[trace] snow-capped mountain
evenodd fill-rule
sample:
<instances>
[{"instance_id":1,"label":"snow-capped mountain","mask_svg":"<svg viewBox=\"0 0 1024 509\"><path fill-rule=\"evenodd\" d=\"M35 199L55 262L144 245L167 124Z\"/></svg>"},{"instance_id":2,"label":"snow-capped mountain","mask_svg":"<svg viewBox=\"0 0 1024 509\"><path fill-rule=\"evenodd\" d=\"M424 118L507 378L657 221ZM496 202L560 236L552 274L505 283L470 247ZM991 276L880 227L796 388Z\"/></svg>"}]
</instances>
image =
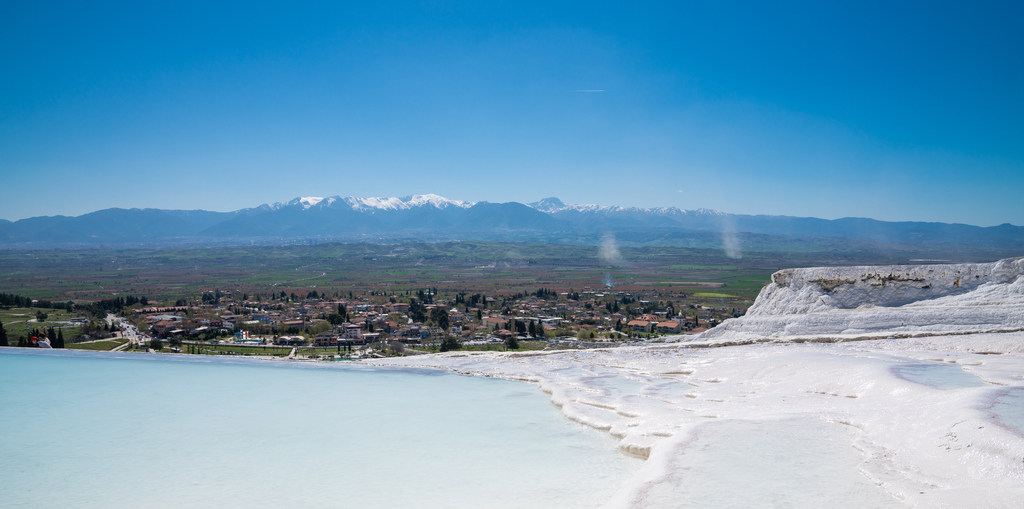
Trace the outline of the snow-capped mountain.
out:
<instances>
[{"instance_id":1,"label":"snow-capped mountain","mask_svg":"<svg viewBox=\"0 0 1024 509\"><path fill-rule=\"evenodd\" d=\"M555 217L578 225L592 227L682 227L698 230L717 230L729 227L726 222L730 215L715 210L705 209L685 210L674 207L659 207L651 208L608 206L592 204L566 204L556 197L550 197L527 205L537 210L550 214Z\"/></svg>"},{"instance_id":2,"label":"snow-capped mountain","mask_svg":"<svg viewBox=\"0 0 1024 509\"><path fill-rule=\"evenodd\" d=\"M453 200L434 194L424 194L401 197L371 197L367 198L334 196L328 197L300 197L289 201L263 205L256 209L273 210L298 207L305 210L316 207L321 209L332 207L336 204L358 211L395 210L406 210L428 206L440 209L451 207L456 207L464 209L472 207L476 203L464 201Z\"/></svg>"},{"instance_id":3,"label":"snow-capped mountain","mask_svg":"<svg viewBox=\"0 0 1024 509\"><path fill-rule=\"evenodd\" d=\"M472 207L476 203L457 200L453 200L434 194L424 194L401 197L377 197L361 198L352 196L344 197L339 196L325 197L300 197L289 201L263 205L256 208L263 210L278 210L286 208L300 208L305 211L314 208L328 208L336 206L346 207L352 210L364 212L406 210L424 207L431 207L439 209L454 207L465 209Z\"/></svg>"},{"instance_id":4,"label":"snow-capped mountain","mask_svg":"<svg viewBox=\"0 0 1024 509\"><path fill-rule=\"evenodd\" d=\"M387 198L363 198L349 197L342 199L354 210L405 210L429 206L439 209L445 209L449 207L454 207L465 209L472 207L476 203L464 201L453 200L434 194L408 196L400 198L393 197Z\"/></svg>"},{"instance_id":5,"label":"snow-capped mountain","mask_svg":"<svg viewBox=\"0 0 1024 509\"><path fill-rule=\"evenodd\" d=\"M956 224L908 222L897 223L858 218L831 220L783 216L737 215L706 209L686 210L674 207L641 208L586 204L566 204L554 196L530 204L473 202L449 199L435 194L423 194L403 197L329 197L307 196L232 212L219 212L146 209L108 209L74 217L37 217L12 222L0 221L0 245L34 245L160 242L223 242L227 239L249 239L264 242L306 238L339 239L470 239L546 241L564 239L573 242L596 242L609 232L618 235L621 241L637 244L654 243L661 245L715 246L725 234L760 235L758 242L770 247L788 243L784 238L815 237L910 245L957 246L992 246L1011 251L1024 249L1024 228L1007 224L988 228Z\"/></svg>"},{"instance_id":6,"label":"snow-capped mountain","mask_svg":"<svg viewBox=\"0 0 1024 509\"><path fill-rule=\"evenodd\" d=\"M546 213L555 214L562 212L601 213L605 214L628 213L636 213L656 215L699 216L723 216L727 215L717 210L707 209L682 210L676 207L659 207L649 208L610 206L591 204L566 204L556 197L549 197L533 203L528 204L528 206Z\"/></svg>"}]
</instances>

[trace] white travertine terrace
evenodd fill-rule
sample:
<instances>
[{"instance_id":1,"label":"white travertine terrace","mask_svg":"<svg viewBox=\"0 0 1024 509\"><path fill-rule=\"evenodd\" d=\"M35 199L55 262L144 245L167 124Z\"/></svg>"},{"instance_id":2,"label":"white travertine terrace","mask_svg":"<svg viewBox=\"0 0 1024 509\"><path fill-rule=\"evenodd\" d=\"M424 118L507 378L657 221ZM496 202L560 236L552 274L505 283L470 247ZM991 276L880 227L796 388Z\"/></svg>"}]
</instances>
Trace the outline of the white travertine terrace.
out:
<instances>
[{"instance_id":1,"label":"white travertine terrace","mask_svg":"<svg viewBox=\"0 0 1024 509\"><path fill-rule=\"evenodd\" d=\"M1001 398L1015 397L1002 405L1024 404L1024 332L819 344L768 343L714 348L693 348L677 345L539 353L455 353L376 360L373 364L432 367L474 376L495 377L536 383L567 418L613 435L622 451L649 458L636 476L625 481L605 508L730 507L765 504L763 497L778 497L782 507L1018 507L1024 482L1024 420L998 414ZM905 379L898 370L907 366L976 380L975 386L938 387ZM737 436L748 441L734 446Z\"/></svg>"},{"instance_id":2,"label":"white travertine terrace","mask_svg":"<svg viewBox=\"0 0 1024 509\"><path fill-rule=\"evenodd\" d=\"M536 383L567 418L613 435L622 451L649 458L639 472L624 482L606 508L792 506L796 507L1019 507L1024 487L1024 295L1024 258L987 264L801 269L778 272L745 317L728 321L692 342L608 349L510 353L464 352L375 360L374 364L431 367L474 376L497 377Z\"/></svg>"},{"instance_id":3,"label":"white travertine terrace","mask_svg":"<svg viewBox=\"0 0 1024 509\"><path fill-rule=\"evenodd\" d=\"M773 274L771 283L763 289L745 316L725 321L720 326L696 336L677 336L672 340L697 341L705 344L742 343L769 341L835 341L932 335L1024 331L1024 257L980 264L811 268L782 270Z\"/></svg>"}]
</instances>

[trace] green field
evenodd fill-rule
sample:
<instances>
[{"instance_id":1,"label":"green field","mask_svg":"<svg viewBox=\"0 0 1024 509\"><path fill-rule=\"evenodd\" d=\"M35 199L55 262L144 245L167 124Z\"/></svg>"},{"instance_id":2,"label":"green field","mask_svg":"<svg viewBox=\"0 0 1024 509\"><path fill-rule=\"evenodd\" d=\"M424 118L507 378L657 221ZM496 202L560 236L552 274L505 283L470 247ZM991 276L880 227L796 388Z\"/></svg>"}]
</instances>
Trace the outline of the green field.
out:
<instances>
[{"instance_id":1,"label":"green field","mask_svg":"<svg viewBox=\"0 0 1024 509\"><path fill-rule=\"evenodd\" d=\"M675 265L668 266L669 269L680 270L688 270L711 271L734 270L738 270L740 267L732 266L724 266L702 265L692 265L679 264Z\"/></svg>"},{"instance_id":2,"label":"green field","mask_svg":"<svg viewBox=\"0 0 1024 509\"><path fill-rule=\"evenodd\" d=\"M69 313L65 310L32 308L0 308L0 321L7 332L10 344L16 344L19 337L29 335L34 328L42 330L51 327L62 329L66 344L70 342L81 333L79 327L64 325L58 322L66 322L72 318L83 316L79 313ZM48 315L45 321L41 322L36 321L36 313L40 311Z\"/></svg>"},{"instance_id":3,"label":"green field","mask_svg":"<svg viewBox=\"0 0 1024 509\"><path fill-rule=\"evenodd\" d=\"M111 339L109 340L105 340L93 342L70 344L70 343L66 345L66 349L98 351L108 351L128 342L127 340L119 339Z\"/></svg>"},{"instance_id":4,"label":"green field","mask_svg":"<svg viewBox=\"0 0 1024 509\"><path fill-rule=\"evenodd\" d=\"M230 354L235 355L255 355L278 356L288 356L291 350L290 348L266 346L268 347L258 346L226 345L203 345L193 345L193 348L199 348L201 354L210 355ZM189 345L181 345L183 353L189 353Z\"/></svg>"},{"instance_id":5,"label":"green field","mask_svg":"<svg viewBox=\"0 0 1024 509\"><path fill-rule=\"evenodd\" d=\"M171 305L178 300L198 302L203 292L218 290L239 297L244 294L266 296L282 292L303 296L312 291L337 297L364 296L372 293L399 296L410 295L423 288L436 288L441 297L461 292L496 296L534 292L541 287L557 292L629 294L639 299L680 301L685 304L727 306L738 309L748 307L774 271L788 267L907 262L893 256L857 252L745 251L741 259L728 258L720 249L652 246L630 247L627 234L622 236L621 258L611 262L601 257L597 246L514 242L466 242L410 243L389 245L328 243L316 245L147 249L98 249L26 251L0 251L0 291L58 302L87 302L127 295L144 296L156 304ZM0 318L15 333L23 331L35 311L0 310ZM48 323L68 318L52 311Z\"/></svg>"}]
</instances>

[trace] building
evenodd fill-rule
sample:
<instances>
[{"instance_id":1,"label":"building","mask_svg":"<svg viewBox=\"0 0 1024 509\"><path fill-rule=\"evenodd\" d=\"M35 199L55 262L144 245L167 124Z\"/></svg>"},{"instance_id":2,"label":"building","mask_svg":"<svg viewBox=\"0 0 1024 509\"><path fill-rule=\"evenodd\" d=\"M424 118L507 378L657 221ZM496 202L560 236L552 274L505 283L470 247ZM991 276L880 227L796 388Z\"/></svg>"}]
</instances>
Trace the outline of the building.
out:
<instances>
[{"instance_id":1,"label":"building","mask_svg":"<svg viewBox=\"0 0 1024 509\"><path fill-rule=\"evenodd\" d=\"M652 330L651 322L644 320L631 320L625 325L635 331L640 332L651 332Z\"/></svg>"},{"instance_id":2,"label":"building","mask_svg":"<svg viewBox=\"0 0 1024 509\"><path fill-rule=\"evenodd\" d=\"M344 329L342 333L342 338L350 340L362 340L363 336L362 328L358 325L354 324L346 324L342 326Z\"/></svg>"},{"instance_id":3,"label":"building","mask_svg":"<svg viewBox=\"0 0 1024 509\"><path fill-rule=\"evenodd\" d=\"M305 326L305 322L302 320L292 320L290 321L286 321L281 324L285 330L302 330Z\"/></svg>"},{"instance_id":4,"label":"building","mask_svg":"<svg viewBox=\"0 0 1024 509\"><path fill-rule=\"evenodd\" d=\"M487 328L493 328L497 329L505 326L508 321L506 318L486 316L488 317L483 317L482 321L483 325Z\"/></svg>"},{"instance_id":5,"label":"building","mask_svg":"<svg viewBox=\"0 0 1024 509\"><path fill-rule=\"evenodd\" d=\"M338 343L338 337L334 331L326 331L324 332L318 333L315 337L313 342L315 346L325 347L330 346L336 346Z\"/></svg>"},{"instance_id":6,"label":"building","mask_svg":"<svg viewBox=\"0 0 1024 509\"><path fill-rule=\"evenodd\" d=\"M681 332L681 324L677 321L665 321L663 322L659 322L656 326L657 332L667 334L677 334Z\"/></svg>"}]
</instances>

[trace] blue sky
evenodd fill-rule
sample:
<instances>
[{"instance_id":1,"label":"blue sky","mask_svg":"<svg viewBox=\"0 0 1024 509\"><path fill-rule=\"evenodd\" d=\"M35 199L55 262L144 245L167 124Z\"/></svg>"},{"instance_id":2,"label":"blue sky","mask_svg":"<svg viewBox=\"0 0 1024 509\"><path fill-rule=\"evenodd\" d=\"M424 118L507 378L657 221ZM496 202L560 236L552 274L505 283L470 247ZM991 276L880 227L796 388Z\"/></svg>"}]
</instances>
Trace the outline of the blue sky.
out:
<instances>
[{"instance_id":1,"label":"blue sky","mask_svg":"<svg viewBox=\"0 0 1024 509\"><path fill-rule=\"evenodd\" d=\"M563 3L517 1L491 4L439 2L335 4L186 3L58 4L7 2L0 7L0 218L12 220L39 215L75 215L110 207L231 210L303 196L400 196L427 192L469 201L528 202L554 195L569 203L710 208L736 213L1024 225L1024 16L1020 3L700 3Z\"/></svg>"}]
</instances>

